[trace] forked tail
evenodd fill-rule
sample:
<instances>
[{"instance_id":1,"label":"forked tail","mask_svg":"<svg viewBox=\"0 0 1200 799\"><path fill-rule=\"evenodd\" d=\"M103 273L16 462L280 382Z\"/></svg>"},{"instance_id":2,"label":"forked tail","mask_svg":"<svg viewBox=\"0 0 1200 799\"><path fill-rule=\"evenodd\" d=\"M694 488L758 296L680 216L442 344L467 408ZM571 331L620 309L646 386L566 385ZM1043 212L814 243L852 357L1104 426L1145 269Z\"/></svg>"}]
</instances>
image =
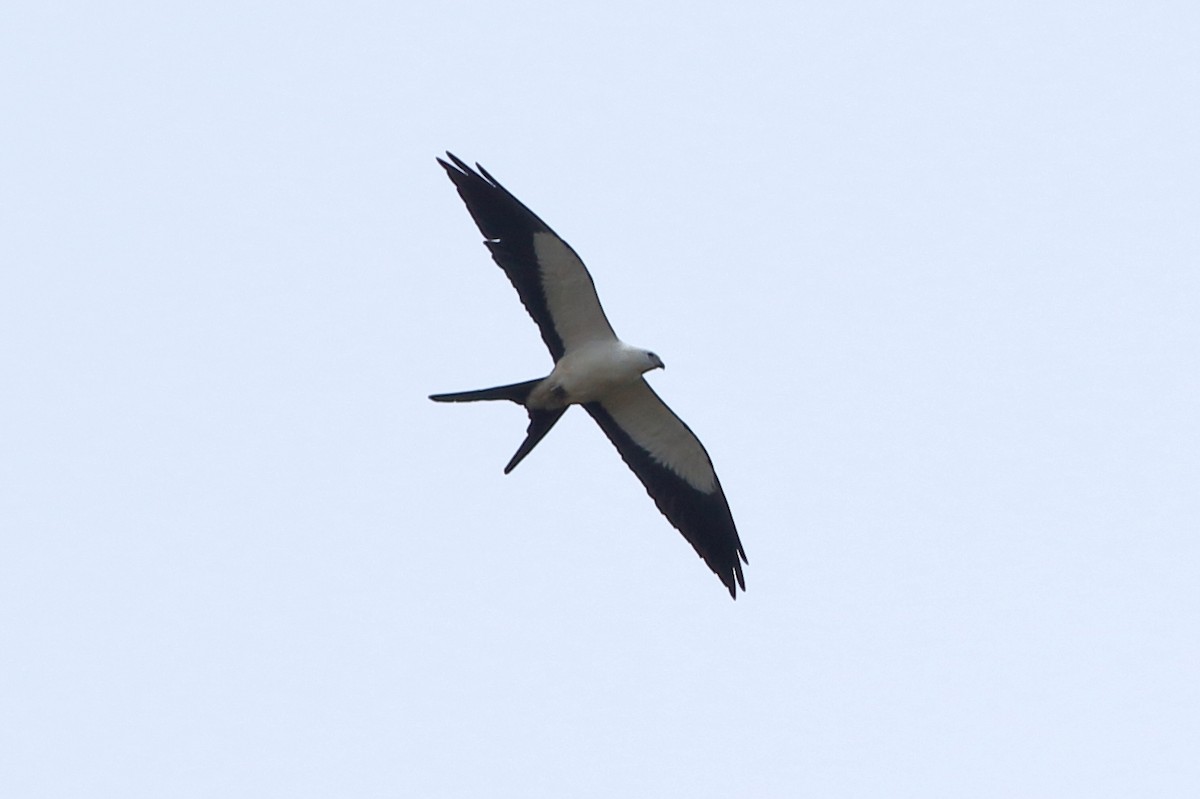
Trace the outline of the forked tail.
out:
<instances>
[{"instance_id":1,"label":"forked tail","mask_svg":"<svg viewBox=\"0 0 1200 799\"><path fill-rule=\"evenodd\" d=\"M539 410L527 409L529 416L529 423L526 437L514 455L504 469L505 474L510 473L533 449L568 409L564 407L552 410Z\"/></svg>"},{"instance_id":2,"label":"forked tail","mask_svg":"<svg viewBox=\"0 0 1200 799\"><path fill-rule=\"evenodd\" d=\"M519 383L479 390L453 393L430 395L431 400L439 402L466 402L500 400L506 400L524 405L533 389L543 380L541 378ZM566 407L550 410L538 410L526 408L529 418L526 438L503 470L505 474L510 473L534 448L545 436L566 411Z\"/></svg>"},{"instance_id":3,"label":"forked tail","mask_svg":"<svg viewBox=\"0 0 1200 799\"><path fill-rule=\"evenodd\" d=\"M535 379L529 381L479 390L462 392L430 395L431 400L439 402L465 402L499 400L507 400L523 405L534 388L540 383L542 379Z\"/></svg>"}]
</instances>

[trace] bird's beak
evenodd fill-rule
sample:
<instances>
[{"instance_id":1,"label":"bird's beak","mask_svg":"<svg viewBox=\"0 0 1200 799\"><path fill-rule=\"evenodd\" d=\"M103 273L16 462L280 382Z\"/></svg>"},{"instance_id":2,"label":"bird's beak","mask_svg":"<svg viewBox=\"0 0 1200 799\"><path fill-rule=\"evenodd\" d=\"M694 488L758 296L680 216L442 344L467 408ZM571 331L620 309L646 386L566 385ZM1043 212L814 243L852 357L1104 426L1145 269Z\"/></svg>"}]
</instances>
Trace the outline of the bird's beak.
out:
<instances>
[{"instance_id":1,"label":"bird's beak","mask_svg":"<svg viewBox=\"0 0 1200 799\"><path fill-rule=\"evenodd\" d=\"M665 365L661 358L657 358L657 364L658 368L665 370Z\"/></svg>"}]
</instances>

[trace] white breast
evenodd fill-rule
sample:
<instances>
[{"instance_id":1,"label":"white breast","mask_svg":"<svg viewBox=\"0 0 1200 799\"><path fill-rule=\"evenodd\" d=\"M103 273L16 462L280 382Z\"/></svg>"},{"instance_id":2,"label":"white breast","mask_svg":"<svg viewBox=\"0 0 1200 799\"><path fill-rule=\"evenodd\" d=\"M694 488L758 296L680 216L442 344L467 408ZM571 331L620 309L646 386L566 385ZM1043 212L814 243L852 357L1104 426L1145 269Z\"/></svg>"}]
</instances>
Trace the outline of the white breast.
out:
<instances>
[{"instance_id":1,"label":"white breast","mask_svg":"<svg viewBox=\"0 0 1200 799\"><path fill-rule=\"evenodd\" d=\"M560 389L565 392L568 403L578 404L600 400L613 391L624 387L637 380L645 370L645 357L642 352L619 341L593 343L568 352L556 365L546 383L548 390Z\"/></svg>"}]
</instances>

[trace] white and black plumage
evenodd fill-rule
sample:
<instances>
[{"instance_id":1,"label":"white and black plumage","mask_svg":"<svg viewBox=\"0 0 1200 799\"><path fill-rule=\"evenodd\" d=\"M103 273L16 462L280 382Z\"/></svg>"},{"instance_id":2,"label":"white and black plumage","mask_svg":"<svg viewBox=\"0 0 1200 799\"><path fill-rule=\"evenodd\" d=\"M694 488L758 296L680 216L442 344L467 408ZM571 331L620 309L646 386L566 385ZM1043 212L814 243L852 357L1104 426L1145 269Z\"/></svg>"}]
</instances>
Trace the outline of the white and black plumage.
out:
<instances>
[{"instance_id":1,"label":"white and black plumage","mask_svg":"<svg viewBox=\"0 0 1200 799\"><path fill-rule=\"evenodd\" d=\"M430 396L441 403L507 399L525 407L529 416L528 435L503 471L510 472L538 443L572 404L582 405L604 431L665 516L680 531L735 598L737 586L745 590L742 562L748 563L721 485L708 455L696 435L665 405L641 375L664 364L655 353L629 346L618 339L604 314L588 271L573 249L477 163L477 171L447 152L450 163L437 159L457 188L495 260L509 278L536 324L556 364L548 377L490 389Z\"/></svg>"}]
</instances>

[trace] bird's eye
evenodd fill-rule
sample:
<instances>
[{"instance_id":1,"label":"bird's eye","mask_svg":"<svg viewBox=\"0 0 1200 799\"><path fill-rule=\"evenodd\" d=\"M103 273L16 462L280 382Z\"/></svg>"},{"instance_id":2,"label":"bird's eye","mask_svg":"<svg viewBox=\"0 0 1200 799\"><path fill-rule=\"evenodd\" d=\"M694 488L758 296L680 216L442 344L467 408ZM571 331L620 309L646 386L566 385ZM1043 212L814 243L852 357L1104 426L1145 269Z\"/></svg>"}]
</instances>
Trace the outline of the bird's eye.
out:
<instances>
[{"instance_id":1,"label":"bird's eye","mask_svg":"<svg viewBox=\"0 0 1200 799\"><path fill-rule=\"evenodd\" d=\"M649 351L648 356L652 359L658 359L658 356L654 353Z\"/></svg>"}]
</instances>

